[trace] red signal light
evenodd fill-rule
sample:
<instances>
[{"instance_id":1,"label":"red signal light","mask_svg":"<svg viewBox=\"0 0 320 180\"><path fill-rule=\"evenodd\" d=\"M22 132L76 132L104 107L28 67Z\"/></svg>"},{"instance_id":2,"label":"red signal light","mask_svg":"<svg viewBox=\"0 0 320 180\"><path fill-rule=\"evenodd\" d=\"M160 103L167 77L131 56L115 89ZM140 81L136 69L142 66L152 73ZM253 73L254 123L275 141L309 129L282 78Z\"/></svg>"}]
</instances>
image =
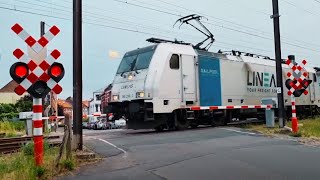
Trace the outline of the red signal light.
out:
<instances>
[{"instance_id":1,"label":"red signal light","mask_svg":"<svg viewBox=\"0 0 320 180\"><path fill-rule=\"evenodd\" d=\"M27 64L22 62L17 62L13 64L10 69L10 74L14 81L18 82L16 83L20 83L28 76L29 72L29 69Z\"/></svg>"},{"instance_id":2,"label":"red signal light","mask_svg":"<svg viewBox=\"0 0 320 180\"><path fill-rule=\"evenodd\" d=\"M26 66L22 65L18 65L18 67L17 65L15 69L15 73L18 77L22 78L26 76L27 76L28 72L28 70Z\"/></svg>"},{"instance_id":3,"label":"red signal light","mask_svg":"<svg viewBox=\"0 0 320 180\"><path fill-rule=\"evenodd\" d=\"M49 76L55 81L58 82L63 78L65 71L64 73L64 68L62 64L60 63L54 62L56 63L53 63L50 67L48 71Z\"/></svg>"},{"instance_id":4,"label":"red signal light","mask_svg":"<svg viewBox=\"0 0 320 180\"><path fill-rule=\"evenodd\" d=\"M55 77L59 77L61 75L62 71L61 67L57 65L53 65L50 70L51 70L51 74Z\"/></svg>"}]
</instances>

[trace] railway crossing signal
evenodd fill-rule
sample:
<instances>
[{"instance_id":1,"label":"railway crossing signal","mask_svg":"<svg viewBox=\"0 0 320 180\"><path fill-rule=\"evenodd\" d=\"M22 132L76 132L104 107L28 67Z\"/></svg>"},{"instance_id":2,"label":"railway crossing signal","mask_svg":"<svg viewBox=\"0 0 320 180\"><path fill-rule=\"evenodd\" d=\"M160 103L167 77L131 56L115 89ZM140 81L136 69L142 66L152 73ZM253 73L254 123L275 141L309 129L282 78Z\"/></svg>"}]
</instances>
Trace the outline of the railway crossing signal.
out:
<instances>
[{"instance_id":1,"label":"railway crossing signal","mask_svg":"<svg viewBox=\"0 0 320 180\"><path fill-rule=\"evenodd\" d=\"M290 59L289 58L286 62L287 65L292 69L292 73L290 72L287 73L287 76L290 78L286 80L285 84L289 91L288 90L288 94L289 96L294 95L294 97L299 97L303 94L307 95L308 93L307 89L308 87L312 82L312 80L308 80L308 72L303 72L304 68L304 67L307 63L307 61L305 60L303 60L301 65L294 65Z\"/></svg>"},{"instance_id":2,"label":"railway crossing signal","mask_svg":"<svg viewBox=\"0 0 320 180\"><path fill-rule=\"evenodd\" d=\"M16 81L19 85L15 89L16 94L22 95L27 91L33 98L33 114L32 118L33 122L34 150L36 165L40 166L43 162L43 140L42 103L42 99L52 90L54 93L59 94L62 92L62 87L57 83L63 78L64 74L64 68L62 64L55 61L61 56L61 53L56 49L51 52L47 57L38 62L26 55L21 49L17 48L17 49L13 51L13 55L20 61L13 64L10 69L10 74L14 81ZM58 27L54 26L38 40L29 35L19 24L15 24L11 29L37 54L36 57L41 57L40 53L46 46L60 31Z\"/></svg>"},{"instance_id":3,"label":"railway crossing signal","mask_svg":"<svg viewBox=\"0 0 320 180\"><path fill-rule=\"evenodd\" d=\"M286 62L287 65L291 68L292 72L288 72L287 75L290 78L286 80L285 84L289 91L288 90L288 95L291 96L292 112L292 120L291 118L292 124L292 131L295 133L299 132L298 131L298 119L296 113L296 104L295 97L299 97L303 94L307 95L308 93L307 89L308 87L312 82L313 81L307 79L309 75L307 71L303 67L307 64L307 60L303 60L301 65L297 65L292 62L293 59L294 61L294 56L289 56L288 60Z\"/></svg>"}]
</instances>

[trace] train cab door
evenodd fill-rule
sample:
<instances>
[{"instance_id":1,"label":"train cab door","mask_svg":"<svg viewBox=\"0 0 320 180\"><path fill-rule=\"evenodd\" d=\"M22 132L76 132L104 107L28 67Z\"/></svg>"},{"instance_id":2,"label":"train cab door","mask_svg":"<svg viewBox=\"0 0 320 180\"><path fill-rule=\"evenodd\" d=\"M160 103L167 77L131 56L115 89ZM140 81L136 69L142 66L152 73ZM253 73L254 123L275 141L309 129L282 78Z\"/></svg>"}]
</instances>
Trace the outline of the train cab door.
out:
<instances>
[{"instance_id":1,"label":"train cab door","mask_svg":"<svg viewBox=\"0 0 320 180\"><path fill-rule=\"evenodd\" d=\"M312 76L309 78L313 81L312 82L309 86L310 87L309 89L310 93L309 91L310 95L310 100L311 102L315 102L316 100L316 87L318 84L317 79L317 75L316 73L312 73Z\"/></svg>"},{"instance_id":2,"label":"train cab door","mask_svg":"<svg viewBox=\"0 0 320 180\"><path fill-rule=\"evenodd\" d=\"M196 99L196 81L195 62L195 57L190 55L182 55L180 56L181 64L181 91L182 89L181 98L182 102L186 102L186 104L191 104L195 103Z\"/></svg>"}]
</instances>

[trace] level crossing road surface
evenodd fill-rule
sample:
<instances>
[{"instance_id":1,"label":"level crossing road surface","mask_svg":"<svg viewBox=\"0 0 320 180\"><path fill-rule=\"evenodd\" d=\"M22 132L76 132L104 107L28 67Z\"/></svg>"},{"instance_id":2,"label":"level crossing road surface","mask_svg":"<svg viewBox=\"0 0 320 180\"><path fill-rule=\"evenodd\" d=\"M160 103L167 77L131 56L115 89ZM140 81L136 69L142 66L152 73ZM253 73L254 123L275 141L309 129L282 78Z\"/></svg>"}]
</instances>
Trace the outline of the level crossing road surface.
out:
<instances>
[{"instance_id":1,"label":"level crossing road surface","mask_svg":"<svg viewBox=\"0 0 320 180\"><path fill-rule=\"evenodd\" d=\"M98 163L82 167L72 174L61 178L66 180L73 179L86 179L145 180L161 180L165 179L180 180L280 180L288 179L289 180L312 180L319 179L320 175L320 147L302 145L293 139L285 139L265 137L259 134L251 133L241 129L229 127L218 128L204 127L201 128L183 131L165 132L157 133L150 130L139 131L129 130L110 130L102 131L84 130L84 142L86 146L90 148L103 157L103 161Z\"/></svg>"}]
</instances>

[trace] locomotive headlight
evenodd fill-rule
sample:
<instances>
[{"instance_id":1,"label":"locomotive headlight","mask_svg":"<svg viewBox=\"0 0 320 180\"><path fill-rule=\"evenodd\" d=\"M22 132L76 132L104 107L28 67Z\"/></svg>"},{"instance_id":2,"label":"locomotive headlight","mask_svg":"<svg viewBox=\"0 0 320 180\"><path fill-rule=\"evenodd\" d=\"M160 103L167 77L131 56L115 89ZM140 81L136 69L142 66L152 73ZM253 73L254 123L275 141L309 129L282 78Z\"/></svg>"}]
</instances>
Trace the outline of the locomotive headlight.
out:
<instances>
[{"instance_id":1,"label":"locomotive headlight","mask_svg":"<svg viewBox=\"0 0 320 180\"><path fill-rule=\"evenodd\" d=\"M130 74L128 77L128 80L132 80L133 79L133 75Z\"/></svg>"},{"instance_id":2,"label":"locomotive headlight","mask_svg":"<svg viewBox=\"0 0 320 180\"><path fill-rule=\"evenodd\" d=\"M113 94L112 99L115 101L119 100L119 96L118 95L114 95Z\"/></svg>"},{"instance_id":3,"label":"locomotive headlight","mask_svg":"<svg viewBox=\"0 0 320 180\"><path fill-rule=\"evenodd\" d=\"M137 92L136 96L138 97L136 98L142 98L146 95L145 94L144 92Z\"/></svg>"}]
</instances>

